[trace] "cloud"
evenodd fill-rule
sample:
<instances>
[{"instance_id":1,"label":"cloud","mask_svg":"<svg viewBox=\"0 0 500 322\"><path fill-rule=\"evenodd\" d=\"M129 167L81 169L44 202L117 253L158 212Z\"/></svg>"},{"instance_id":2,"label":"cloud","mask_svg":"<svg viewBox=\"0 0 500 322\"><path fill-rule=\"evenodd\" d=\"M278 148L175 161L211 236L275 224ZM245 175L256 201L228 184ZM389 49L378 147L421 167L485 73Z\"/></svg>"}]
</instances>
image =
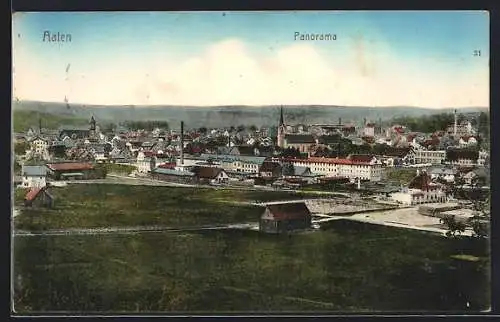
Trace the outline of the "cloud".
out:
<instances>
[{"instance_id":1,"label":"cloud","mask_svg":"<svg viewBox=\"0 0 500 322\"><path fill-rule=\"evenodd\" d=\"M460 76L443 62L430 63L423 60L405 61L392 53L388 47L377 46L357 38L351 46L326 53L311 43L298 43L274 50L270 55L252 52L244 43L236 39L228 39L213 45L200 54L185 58L179 62L169 61L165 59L143 62L118 60L105 67L92 70L78 70L78 64L72 64L69 76L64 74L64 65L58 73L45 71L43 65L35 63L27 53L15 53L14 95L22 99L61 101L66 95L70 101L91 104L154 104L177 105L231 105L306 104L380 106L403 105L433 107L489 106L489 68L471 70L467 75Z\"/></svg>"}]
</instances>

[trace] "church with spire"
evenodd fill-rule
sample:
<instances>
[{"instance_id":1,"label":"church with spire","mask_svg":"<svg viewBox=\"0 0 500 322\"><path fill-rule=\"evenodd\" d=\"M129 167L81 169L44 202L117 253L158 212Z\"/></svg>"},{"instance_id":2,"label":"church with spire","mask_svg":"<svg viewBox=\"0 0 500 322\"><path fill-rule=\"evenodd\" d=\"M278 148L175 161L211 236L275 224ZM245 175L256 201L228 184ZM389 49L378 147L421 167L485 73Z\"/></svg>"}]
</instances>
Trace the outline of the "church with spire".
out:
<instances>
[{"instance_id":1,"label":"church with spire","mask_svg":"<svg viewBox=\"0 0 500 322\"><path fill-rule=\"evenodd\" d=\"M277 140L277 146L281 148L283 148L285 144L285 138L286 126L284 122L284 119L283 108L281 105L280 112L280 118L278 127Z\"/></svg>"},{"instance_id":2,"label":"church with spire","mask_svg":"<svg viewBox=\"0 0 500 322\"><path fill-rule=\"evenodd\" d=\"M97 141L98 137L98 135L96 129L96 122L94 117L92 114L89 124L89 140L92 141Z\"/></svg>"}]
</instances>

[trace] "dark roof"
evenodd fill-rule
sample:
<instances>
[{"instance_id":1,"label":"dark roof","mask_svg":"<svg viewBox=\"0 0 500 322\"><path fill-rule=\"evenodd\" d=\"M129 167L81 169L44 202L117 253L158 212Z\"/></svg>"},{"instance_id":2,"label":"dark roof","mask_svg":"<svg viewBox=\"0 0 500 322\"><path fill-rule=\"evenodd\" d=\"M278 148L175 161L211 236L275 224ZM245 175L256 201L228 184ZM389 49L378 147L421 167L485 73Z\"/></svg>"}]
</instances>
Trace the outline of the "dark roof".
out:
<instances>
[{"instance_id":1,"label":"dark roof","mask_svg":"<svg viewBox=\"0 0 500 322\"><path fill-rule=\"evenodd\" d=\"M464 159L477 160L479 156L479 151L475 150L463 149L448 149L446 152L446 159L451 161L455 161L459 159Z\"/></svg>"},{"instance_id":2,"label":"dark roof","mask_svg":"<svg viewBox=\"0 0 500 322\"><path fill-rule=\"evenodd\" d=\"M311 172L310 167L300 166L294 166L294 175L297 176L315 176L311 174Z\"/></svg>"},{"instance_id":3,"label":"dark roof","mask_svg":"<svg viewBox=\"0 0 500 322\"><path fill-rule=\"evenodd\" d=\"M298 134L289 134L285 135L285 140L290 144L297 144L306 143L311 144L316 143L316 142L313 136L309 134L302 134L304 135Z\"/></svg>"},{"instance_id":4,"label":"dark roof","mask_svg":"<svg viewBox=\"0 0 500 322\"><path fill-rule=\"evenodd\" d=\"M254 151L254 147L250 146L235 146L233 147L232 147L229 153L232 154L237 154L242 155L253 156L255 155Z\"/></svg>"},{"instance_id":5,"label":"dark roof","mask_svg":"<svg viewBox=\"0 0 500 322\"><path fill-rule=\"evenodd\" d=\"M426 172L423 172L418 175L412 179L408 186L408 188L413 189L417 189L426 190L431 182L431 178L430 177Z\"/></svg>"},{"instance_id":6,"label":"dark roof","mask_svg":"<svg viewBox=\"0 0 500 322\"><path fill-rule=\"evenodd\" d=\"M409 147L407 148L389 148L385 150L383 154L386 156L399 157L403 157L407 155L410 152L411 148Z\"/></svg>"},{"instance_id":7,"label":"dark roof","mask_svg":"<svg viewBox=\"0 0 500 322\"><path fill-rule=\"evenodd\" d=\"M335 134L333 135L324 135L319 138L319 143L328 145L329 144L335 144L340 142L342 137L341 136L340 134Z\"/></svg>"},{"instance_id":8,"label":"dark roof","mask_svg":"<svg viewBox=\"0 0 500 322\"><path fill-rule=\"evenodd\" d=\"M272 172L281 167L281 165L280 164L276 162L264 161L260 168L259 172Z\"/></svg>"},{"instance_id":9,"label":"dark roof","mask_svg":"<svg viewBox=\"0 0 500 322\"><path fill-rule=\"evenodd\" d=\"M275 220L299 219L312 215L304 202L299 203L272 204L265 207L268 209Z\"/></svg>"},{"instance_id":10,"label":"dark roof","mask_svg":"<svg viewBox=\"0 0 500 322\"><path fill-rule=\"evenodd\" d=\"M352 154L347 158L352 161L370 163L374 156L373 155L361 154Z\"/></svg>"},{"instance_id":11,"label":"dark roof","mask_svg":"<svg viewBox=\"0 0 500 322\"><path fill-rule=\"evenodd\" d=\"M209 167L195 166L192 171L198 178L209 179L213 179L217 177L223 170L224 169L213 167Z\"/></svg>"}]
</instances>

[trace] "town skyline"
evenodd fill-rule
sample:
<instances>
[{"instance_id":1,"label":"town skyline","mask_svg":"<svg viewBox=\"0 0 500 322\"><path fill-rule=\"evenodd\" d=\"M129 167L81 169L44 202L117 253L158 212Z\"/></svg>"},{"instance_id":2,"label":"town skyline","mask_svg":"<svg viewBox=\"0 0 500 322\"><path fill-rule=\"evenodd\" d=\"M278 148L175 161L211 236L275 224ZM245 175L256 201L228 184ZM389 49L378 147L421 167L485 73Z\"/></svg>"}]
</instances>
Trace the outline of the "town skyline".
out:
<instances>
[{"instance_id":1,"label":"town skyline","mask_svg":"<svg viewBox=\"0 0 500 322\"><path fill-rule=\"evenodd\" d=\"M489 18L486 12L303 12L297 13L281 12L113 13L30 13L16 14L13 19L14 97L22 101L63 102L92 105L183 106L223 106L308 105L389 107L398 106L436 108L489 107ZM49 42L43 37L47 31L71 36L69 42ZM305 34L336 35L335 40L299 40Z\"/></svg>"}]
</instances>

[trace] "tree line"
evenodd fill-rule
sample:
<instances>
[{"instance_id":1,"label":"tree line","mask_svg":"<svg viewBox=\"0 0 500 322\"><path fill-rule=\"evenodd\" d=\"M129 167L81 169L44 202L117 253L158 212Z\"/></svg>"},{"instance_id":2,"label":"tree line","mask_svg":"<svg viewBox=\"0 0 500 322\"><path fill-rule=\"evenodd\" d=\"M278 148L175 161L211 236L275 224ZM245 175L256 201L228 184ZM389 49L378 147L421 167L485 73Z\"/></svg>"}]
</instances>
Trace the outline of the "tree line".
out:
<instances>
[{"instance_id":1,"label":"tree line","mask_svg":"<svg viewBox=\"0 0 500 322\"><path fill-rule=\"evenodd\" d=\"M143 129L149 131L151 131L157 128L165 130L169 128L169 125L167 121L152 121L150 120L146 121L126 121L119 124L131 130L138 130Z\"/></svg>"},{"instance_id":2,"label":"tree line","mask_svg":"<svg viewBox=\"0 0 500 322\"><path fill-rule=\"evenodd\" d=\"M418 132L431 133L436 131L445 130L454 123L454 113L440 113L436 114L419 116L402 116L396 117L391 120L391 124L397 123L408 127L411 131ZM469 118L472 126L477 127L480 134L485 137L488 137L489 131L489 114L481 111L477 117L470 118L461 113L457 115L457 120L459 123Z\"/></svg>"}]
</instances>

